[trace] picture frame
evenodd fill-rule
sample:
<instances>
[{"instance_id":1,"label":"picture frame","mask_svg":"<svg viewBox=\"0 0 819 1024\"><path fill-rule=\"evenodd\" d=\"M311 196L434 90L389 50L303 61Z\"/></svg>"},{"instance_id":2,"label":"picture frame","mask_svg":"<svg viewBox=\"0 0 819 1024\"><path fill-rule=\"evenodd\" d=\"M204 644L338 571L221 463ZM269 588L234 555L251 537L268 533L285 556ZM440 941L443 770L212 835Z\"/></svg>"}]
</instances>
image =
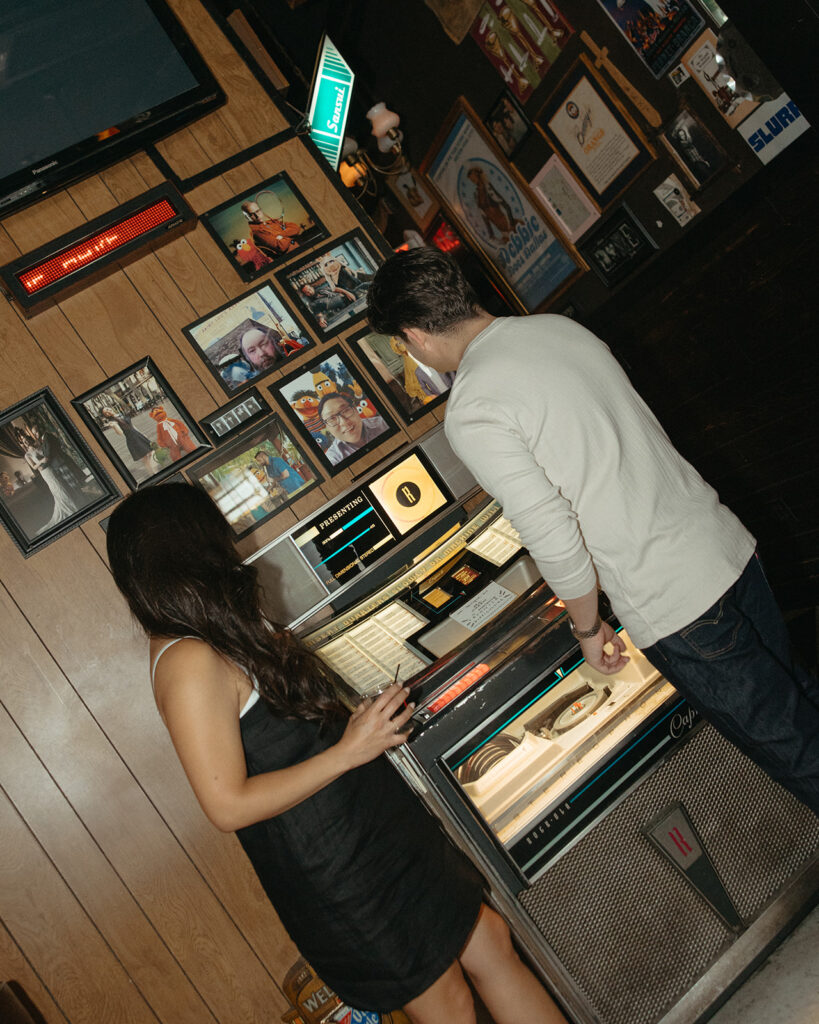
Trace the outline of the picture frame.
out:
<instances>
[{"instance_id":1,"label":"picture frame","mask_svg":"<svg viewBox=\"0 0 819 1024\"><path fill-rule=\"evenodd\" d=\"M454 380L454 373L443 374L417 362L400 339L376 333L366 328L351 336L348 340L360 363L366 370L380 392L386 396L405 424L412 423L434 408L445 402Z\"/></svg>"},{"instance_id":2,"label":"picture frame","mask_svg":"<svg viewBox=\"0 0 819 1024\"><path fill-rule=\"evenodd\" d=\"M602 210L613 202L638 175L655 159L656 153L635 121L605 83L586 54L582 53L536 116L535 123L551 147L564 161Z\"/></svg>"},{"instance_id":3,"label":"picture frame","mask_svg":"<svg viewBox=\"0 0 819 1024\"><path fill-rule=\"evenodd\" d=\"M229 301L182 328L183 333L214 378L228 395L232 395L272 373L293 357L312 347L315 343L306 328L283 301L271 283L267 281Z\"/></svg>"},{"instance_id":4,"label":"picture frame","mask_svg":"<svg viewBox=\"0 0 819 1024\"><path fill-rule=\"evenodd\" d=\"M674 67L682 53L699 34L705 22L700 12L693 7L689 0L676 0L662 12L653 5L633 0L597 0L632 50L655 79L659 79Z\"/></svg>"},{"instance_id":5,"label":"picture frame","mask_svg":"<svg viewBox=\"0 0 819 1024\"><path fill-rule=\"evenodd\" d=\"M717 59L717 35L708 27L681 56L681 63L705 94L729 127L735 128L745 120L759 105L759 100L753 99L741 90L736 92L729 87L730 73L726 71L725 64ZM746 72L752 80L753 75L759 72L756 68Z\"/></svg>"},{"instance_id":6,"label":"picture frame","mask_svg":"<svg viewBox=\"0 0 819 1024\"><path fill-rule=\"evenodd\" d=\"M364 454L376 448L399 430L386 406L369 385L362 386L362 376L347 352L337 345L328 348L270 387L282 409L289 409L292 420L317 464L331 476L346 468ZM329 397L337 394L340 400L332 403Z\"/></svg>"},{"instance_id":7,"label":"picture frame","mask_svg":"<svg viewBox=\"0 0 819 1024\"><path fill-rule=\"evenodd\" d=\"M72 404L131 491L136 490L166 478L197 458L212 445L149 356L145 357L72 400Z\"/></svg>"},{"instance_id":8,"label":"picture frame","mask_svg":"<svg viewBox=\"0 0 819 1024\"><path fill-rule=\"evenodd\" d=\"M0 521L23 556L28 557L72 530L116 501L120 493L50 389L46 387L0 412Z\"/></svg>"},{"instance_id":9,"label":"picture frame","mask_svg":"<svg viewBox=\"0 0 819 1024\"><path fill-rule=\"evenodd\" d=\"M255 387L251 387L232 400L199 421L200 425L211 442L215 447L223 443L236 433L244 430L272 413L271 406Z\"/></svg>"},{"instance_id":10,"label":"picture frame","mask_svg":"<svg viewBox=\"0 0 819 1024\"><path fill-rule=\"evenodd\" d=\"M237 539L245 537L320 484L321 477L291 429L278 413L274 412L221 446L211 455L199 461L187 471L189 480L210 495L230 525Z\"/></svg>"},{"instance_id":11,"label":"picture frame","mask_svg":"<svg viewBox=\"0 0 819 1024\"><path fill-rule=\"evenodd\" d=\"M626 204L622 204L605 222L584 238L579 248L584 258L608 289L621 283L659 247Z\"/></svg>"},{"instance_id":12,"label":"picture frame","mask_svg":"<svg viewBox=\"0 0 819 1024\"><path fill-rule=\"evenodd\" d=\"M600 218L600 211L565 164L557 154L553 154L530 182L531 188L550 213L568 241L574 243Z\"/></svg>"},{"instance_id":13,"label":"picture frame","mask_svg":"<svg viewBox=\"0 0 819 1024\"><path fill-rule=\"evenodd\" d=\"M421 175L410 169L399 174L387 176L385 180L390 190L410 216L421 232L426 231L435 217L440 205L421 180Z\"/></svg>"},{"instance_id":14,"label":"picture frame","mask_svg":"<svg viewBox=\"0 0 819 1024\"><path fill-rule=\"evenodd\" d=\"M484 121L485 126L507 159L512 160L515 154L532 131L532 124L515 97L508 89L504 89L498 98Z\"/></svg>"},{"instance_id":15,"label":"picture frame","mask_svg":"<svg viewBox=\"0 0 819 1024\"><path fill-rule=\"evenodd\" d=\"M702 189L728 166L728 156L714 136L696 116L686 104L660 132L660 139L676 163L683 171L696 190Z\"/></svg>"},{"instance_id":16,"label":"picture frame","mask_svg":"<svg viewBox=\"0 0 819 1024\"><path fill-rule=\"evenodd\" d=\"M364 318L366 314L369 283L384 258L360 229L354 229L278 272L277 278L283 290L294 302L308 323L320 338L328 338Z\"/></svg>"},{"instance_id":17,"label":"picture frame","mask_svg":"<svg viewBox=\"0 0 819 1024\"><path fill-rule=\"evenodd\" d=\"M279 264L329 236L328 232L286 171L282 171L201 214L200 221L242 279L249 282L266 273Z\"/></svg>"},{"instance_id":18,"label":"picture frame","mask_svg":"<svg viewBox=\"0 0 819 1024\"><path fill-rule=\"evenodd\" d=\"M444 207L447 218L482 259L499 288L519 311L529 314L541 308L567 287L581 271L575 257L538 207L524 180L506 158L465 99L461 96L455 103L425 159L422 168Z\"/></svg>"}]
</instances>

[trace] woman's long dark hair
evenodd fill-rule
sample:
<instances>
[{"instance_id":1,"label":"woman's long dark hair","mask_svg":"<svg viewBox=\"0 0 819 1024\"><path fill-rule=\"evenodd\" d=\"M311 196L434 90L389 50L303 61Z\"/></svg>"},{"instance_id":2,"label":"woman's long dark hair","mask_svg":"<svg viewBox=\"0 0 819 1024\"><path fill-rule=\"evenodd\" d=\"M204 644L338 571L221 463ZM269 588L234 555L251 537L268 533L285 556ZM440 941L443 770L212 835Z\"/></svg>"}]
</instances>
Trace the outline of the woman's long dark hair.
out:
<instances>
[{"instance_id":1,"label":"woman's long dark hair","mask_svg":"<svg viewBox=\"0 0 819 1024\"><path fill-rule=\"evenodd\" d=\"M133 493L118 506L110 518L107 534L107 550L114 579L138 622L149 635L173 637L196 636L256 678L261 695L277 714L323 722L345 713L332 684L333 672L288 631L271 624L262 611L256 569L242 563L234 547L230 526L205 491L187 483L166 483Z\"/></svg>"}]
</instances>

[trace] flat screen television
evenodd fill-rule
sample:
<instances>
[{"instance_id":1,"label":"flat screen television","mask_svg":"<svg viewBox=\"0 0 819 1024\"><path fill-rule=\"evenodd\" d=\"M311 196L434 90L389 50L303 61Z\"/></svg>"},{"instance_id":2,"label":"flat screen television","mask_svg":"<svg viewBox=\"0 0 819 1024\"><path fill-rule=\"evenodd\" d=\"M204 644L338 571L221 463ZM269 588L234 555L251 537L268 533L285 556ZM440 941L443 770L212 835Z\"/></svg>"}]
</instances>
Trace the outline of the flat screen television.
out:
<instances>
[{"instance_id":1,"label":"flat screen television","mask_svg":"<svg viewBox=\"0 0 819 1024\"><path fill-rule=\"evenodd\" d=\"M54 191L126 157L223 103L226 96L164 0L4 0L0 4L0 216L29 204Z\"/></svg>"}]
</instances>

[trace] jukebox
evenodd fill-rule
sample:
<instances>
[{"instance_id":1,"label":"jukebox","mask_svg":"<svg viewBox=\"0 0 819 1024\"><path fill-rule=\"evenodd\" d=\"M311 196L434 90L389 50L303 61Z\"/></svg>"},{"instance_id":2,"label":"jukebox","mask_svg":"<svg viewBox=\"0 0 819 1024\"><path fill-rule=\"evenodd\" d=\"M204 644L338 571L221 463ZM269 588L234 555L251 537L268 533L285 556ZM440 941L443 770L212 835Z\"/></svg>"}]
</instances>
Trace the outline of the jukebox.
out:
<instances>
[{"instance_id":1,"label":"jukebox","mask_svg":"<svg viewBox=\"0 0 819 1024\"><path fill-rule=\"evenodd\" d=\"M394 766L486 878L488 898L507 919L519 946L577 1024L689 1024L706 1018L812 904L819 890L819 821L704 723L623 634L631 660L616 676L604 676L584 664L563 612L500 508L479 489L438 428L361 476L344 494L253 555L272 618L290 625L337 673L349 706L399 680L410 686L416 707L410 741L389 754Z\"/></svg>"}]
</instances>

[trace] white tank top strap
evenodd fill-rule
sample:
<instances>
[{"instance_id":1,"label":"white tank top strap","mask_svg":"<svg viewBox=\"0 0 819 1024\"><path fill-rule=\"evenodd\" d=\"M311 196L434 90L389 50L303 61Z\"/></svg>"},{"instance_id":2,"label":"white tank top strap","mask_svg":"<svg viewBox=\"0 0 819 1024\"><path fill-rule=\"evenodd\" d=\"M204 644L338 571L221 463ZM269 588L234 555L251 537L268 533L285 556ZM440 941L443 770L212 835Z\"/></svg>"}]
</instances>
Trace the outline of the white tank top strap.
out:
<instances>
[{"instance_id":1,"label":"white tank top strap","mask_svg":"<svg viewBox=\"0 0 819 1024\"><path fill-rule=\"evenodd\" d=\"M163 644L155 656L151 665L150 673L152 689L154 689L154 682L156 666L160 658L169 648L183 639L197 639L193 636L185 636L172 639ZM246 714L257 702L261 698L256 680L253 676L249 676L250 680L254 688L240 712L240 718Z\"/></svg>"}]
</instances>

